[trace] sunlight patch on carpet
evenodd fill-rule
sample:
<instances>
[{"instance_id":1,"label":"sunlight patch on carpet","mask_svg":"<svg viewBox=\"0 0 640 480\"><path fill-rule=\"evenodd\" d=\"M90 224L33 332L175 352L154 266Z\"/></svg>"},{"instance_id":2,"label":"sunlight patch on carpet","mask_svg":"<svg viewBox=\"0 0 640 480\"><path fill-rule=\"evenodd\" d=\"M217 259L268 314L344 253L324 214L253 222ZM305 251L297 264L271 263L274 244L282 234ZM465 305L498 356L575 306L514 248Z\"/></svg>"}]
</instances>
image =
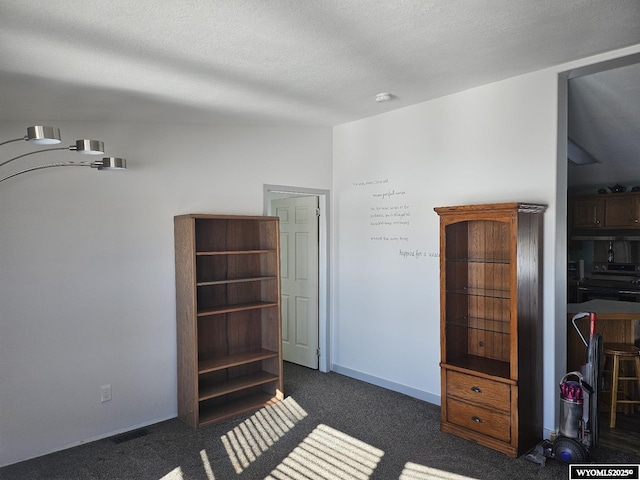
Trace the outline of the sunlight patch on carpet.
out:
<instances>
[{"instance_id":1,"label":"sunlight patch on carpet","mask_svg":"<svg viewBox=\"0 0 640 480\"><path fill-rule=\"evenodd\" d=\"M469 477L417 464L411 462L407 462L400 476L399 480L476 480L471 477Z\"/></svg>"},{"instance_id":2,"label":"sunlight patch on carpet","mask_svg":"<svg viewBox=\"0 0 640 480\"><path fill-rule=\"evenodd\" d=\"M301 442L265 480L368 480L384 455L383 451L326 425L319 424L310 435Z\"/></svg>"},{"instance_id":3,"label":"sunlight patch on carpet","mask_svg":"<svg viewBox=\"0 0 640 480\"><path fill-rule=\"evenodd\" d=\"M166 475L160 478L159 480L183 480L183 473L181 467L177 467Z\"/></svg>"},{"instance_id":4,"label":"sunlight patch on carpet","mask_svg":"<svg viewBox=\"0 0 640 480\"><path fill-rule=\"evenodd\" d=\"M206 450L202 450L201 449L200 454L205 472L207 476L207 480L215 480L215 479L208 456Z\"/></svg>"},{"instance_id":5,"label":"sunlight patch on carpet","mask_svg":"<svg viewBox=\"0 0 640 480\"><path fill-rule=\"evenodd\" d=\"M266 451L280 438L300 421L307 416L307 412L299 406L292 397L287 397L283 401L264 407L232 430L222 436L221 440L235 470L239 474L259 457L262 453Z\"/></svg>"}]
</instances>

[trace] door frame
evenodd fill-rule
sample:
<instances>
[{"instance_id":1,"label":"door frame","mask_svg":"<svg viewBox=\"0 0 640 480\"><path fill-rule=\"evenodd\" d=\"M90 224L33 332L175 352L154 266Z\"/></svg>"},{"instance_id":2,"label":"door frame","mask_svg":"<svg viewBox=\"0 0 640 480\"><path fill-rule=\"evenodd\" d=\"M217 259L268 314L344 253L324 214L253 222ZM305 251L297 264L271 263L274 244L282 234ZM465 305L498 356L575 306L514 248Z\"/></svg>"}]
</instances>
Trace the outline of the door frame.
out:
<instances>
[{"instance_id":1,"label":"door frame","mask_svg":"<svg viewBox=\"0 0 640 480\"><path fill-rule=\"evenodd\" d=\"M329 314L330 308L330 282L329 255L330 197L330 191L326 190L300 187L263 184L263 205L264 215L271 215L271 199L299 196L317 196L320 211L319 222L319 243L318 248L319 261L318 270L318 329L318 345L320 350L319 361L319 370L324 373L331 371L330 330Z\"/></svg>"},{"instance_id":2,"label":"door frame","mask_svg":"<svg viewBox=\"0 0 640 480\"><path fill-rule=\"evenodd\" d=\"M567 270L568 248L569 239L567 234L568 202L568 192L569 176L567 154L568 123L569 119L568 106L568 95L569 83L571 79L625 66L640 63L640 53L633 53L614 58L571 68L557 73L557 141L556 188L555 197L556 205L555 232L556 236L554 253L555 257L555 262L553 275L555 278L553 318L560 319L567 319L567 290L568 274ZM557 321L554 328L555 344L553 368L553 377L544 374L544 382L550 384L542 386L546 391L557 387L566 372L566 354L567 336L569 327L567 322ZM560 399L558 395L549 396L545 394L544 411L553 411L552 415L544 414L543 422L551 417L556 433L560 407ZM544 428L545 437L550 435L551 429ZM548 382L547 378L552 378L552 382Z\"/></svg>"}]
</instances>

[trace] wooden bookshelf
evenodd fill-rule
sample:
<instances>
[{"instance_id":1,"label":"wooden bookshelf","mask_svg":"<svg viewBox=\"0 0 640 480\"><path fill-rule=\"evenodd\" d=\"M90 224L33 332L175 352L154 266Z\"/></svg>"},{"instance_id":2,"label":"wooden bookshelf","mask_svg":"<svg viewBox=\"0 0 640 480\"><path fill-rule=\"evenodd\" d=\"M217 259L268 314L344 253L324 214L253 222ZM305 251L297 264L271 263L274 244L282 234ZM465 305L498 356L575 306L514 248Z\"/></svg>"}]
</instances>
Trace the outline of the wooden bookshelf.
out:
<instances>
[{"instance_id":1,"label":"wooden bookshelf","mask_svg":"<svg viewBox=\"0 0 640 480\"><path fill-rule=\"evenodd\" d=\"M174 217L176 272L176 290L178 353L178 414L180 419L194 427L223 420L261 407L283 399L281 312L280 308L279 225L277 217L260 217L194 214Z\"/></svg>"}]
</instances>

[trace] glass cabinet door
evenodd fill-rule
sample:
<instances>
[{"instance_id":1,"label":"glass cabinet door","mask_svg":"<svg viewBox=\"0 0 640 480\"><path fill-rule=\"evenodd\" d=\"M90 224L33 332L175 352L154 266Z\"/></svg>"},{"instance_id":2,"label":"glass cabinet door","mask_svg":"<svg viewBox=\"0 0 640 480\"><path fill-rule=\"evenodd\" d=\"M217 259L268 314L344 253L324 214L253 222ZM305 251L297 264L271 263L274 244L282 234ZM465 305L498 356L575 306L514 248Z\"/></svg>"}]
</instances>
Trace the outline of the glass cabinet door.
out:
<instances>
[{"instance_id":1,"label":"glass cabinet door","mask_svg":"<svg viewBox=\"0 0 640 480\"><path fill-rule=\"evenodd\" d=\"M511 353L511 274L510 227L509 223L491 220L469 220L446 225L445 264L445 333L446 341L443 362L449 364L508 378Z\"/></svg>"}]
</instances>

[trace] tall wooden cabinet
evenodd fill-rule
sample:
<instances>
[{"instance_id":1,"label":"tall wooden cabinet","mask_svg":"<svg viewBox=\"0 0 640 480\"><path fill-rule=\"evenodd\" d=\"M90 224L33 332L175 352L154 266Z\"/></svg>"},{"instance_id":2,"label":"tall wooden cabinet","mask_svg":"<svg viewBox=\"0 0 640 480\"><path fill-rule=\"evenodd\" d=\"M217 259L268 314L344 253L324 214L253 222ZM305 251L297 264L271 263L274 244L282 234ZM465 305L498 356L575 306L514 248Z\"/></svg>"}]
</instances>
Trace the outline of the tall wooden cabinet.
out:
<instances>
[{"instance_id":1,"label":"tall wooden cabinet","mask_svg":"<svg viewBox=\"0 0 640 480\"><path fill-rule=\"evenodd\" d=\"M434 209L440 215L441 349L441 430L467 439L515 457L529 450L542 438L542 335L541 268L542 225L544 206L520 203L444 207Z\"/></svg>"},{"instance_id":2,"label":"tall wooden cabinet","mask_svg":"<svg viewBox=\"0 0 640 480\"><path fill-rule=\"evenodd\" d=\"M277 217L261 217L191 214L174 217L178 356L178 414L180 419L193 427L215 422L264 406L283 398L282 343L280 304L280 270L279 225Z\"/></svg>"}]
</instances>

